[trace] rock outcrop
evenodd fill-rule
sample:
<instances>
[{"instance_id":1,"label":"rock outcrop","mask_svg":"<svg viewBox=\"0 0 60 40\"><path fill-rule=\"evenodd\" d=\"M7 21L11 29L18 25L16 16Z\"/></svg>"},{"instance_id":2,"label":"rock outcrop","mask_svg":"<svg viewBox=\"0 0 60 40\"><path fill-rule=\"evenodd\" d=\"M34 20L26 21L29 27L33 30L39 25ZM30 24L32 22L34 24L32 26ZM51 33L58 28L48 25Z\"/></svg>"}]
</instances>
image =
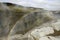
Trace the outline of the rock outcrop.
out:
<instances>
[{"instance_id":1,"label":"rock outcrop","mask_svg":"<svg viewBox=\"0 0 60 40\"><path fill-rule=\"evenodd\" d=\"M13 5L10 5L6 4L8 5L1 3L0 4L0 40L59 40L60 38L60 20L56 18L58 17L55 17L54 12L46 10L39 8L26 7L15 5L11 4ZM59 35L58 36L58 34L59 34Z\"/></svg>"}]
</instances>

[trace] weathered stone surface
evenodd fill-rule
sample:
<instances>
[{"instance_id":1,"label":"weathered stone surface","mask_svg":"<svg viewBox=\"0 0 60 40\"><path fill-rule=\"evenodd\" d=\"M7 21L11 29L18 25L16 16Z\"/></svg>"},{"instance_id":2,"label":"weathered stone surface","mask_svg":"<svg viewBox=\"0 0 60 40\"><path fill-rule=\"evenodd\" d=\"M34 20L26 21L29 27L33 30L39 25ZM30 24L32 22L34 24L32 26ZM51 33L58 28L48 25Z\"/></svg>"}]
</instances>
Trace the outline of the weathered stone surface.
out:
<instances>
[{"instance_id":1,"label":"weathered stone surface","mask_svg":"<svg viewBox=\"0 0 60 40\"><path fill-rule=\"evenodd\" d=\"M55 30L60 31L60 20L57 20L57 22L52 23L52 26Z\"/></svg>"},{"instance_id":2,"label":"weathered stone surface","mask_svg":"<svg viewBox=\"0 0 60 40\"><path fill-rule=\"evenodd\" d=\"M57 23L56 20L58 20L53 14L53 12L45 10L40 8L36 8L26 7L14 5L10 6L12 5L8 5L8 6L5 4L0 3L0 40L46 40L50 40L49 38L47 37L49 36L53 36L53 37L49 37L52 39L51 40L52 40L53 40L53 38L54 36L55 34L57 36L59 34L59 37L60 35L59 32L60 33L60 25L59 27L60 23L60 21L59 23L60 19ZM57 30L58 32L54 31ZM36 29L36 30L35 31L35 29ZM20 36L20 34L21 34L21 35ZM58 38L58 37L57 37L57 38Z\"/></svg>"},{"instance_id":3,"label":"weathered stone surface","mask_svg":"<svg viewBox=\"0 0 60 40\"><path fill-rule=\"evenodd\" d=\"M55 33L54 32L54 31L52 27L41 27L43 28L33 30L31 33L32 36L36 38L39 38L47 35Z\"/></svg>"},{"instance_id":4,"label":"weathered stone surface","mask_svg":"<svg viewBox=\"0 0 60 40\"><path fill-rule=\"evenodd\" d=\"M47 37L42 37L38 40L51 40Z\"/></svg>"}]
</instances>

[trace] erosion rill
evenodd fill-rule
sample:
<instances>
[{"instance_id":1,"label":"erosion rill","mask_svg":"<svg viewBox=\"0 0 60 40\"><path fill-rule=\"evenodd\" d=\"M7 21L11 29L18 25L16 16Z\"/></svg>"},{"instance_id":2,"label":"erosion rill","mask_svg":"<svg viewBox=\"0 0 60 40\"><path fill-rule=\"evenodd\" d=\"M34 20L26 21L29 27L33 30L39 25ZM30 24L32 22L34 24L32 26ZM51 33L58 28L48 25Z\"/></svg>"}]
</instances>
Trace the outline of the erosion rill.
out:
<instances>
[{"instance_id":1,"label":"erosion rill","mask_svg":"<svg viewBox=\"0 0 60 40\"><path fill-rule=\"evenodd\" d=\"M33 8L33 7L24 7L20 5L10 4L10 3L7 4L7 3L0 3L0 40L43 40L44 38L45 40L53 40L56 39L56 40L60 38L60 28L59 25L60 25L59 19L56 18L54 14L54 12L51 11L45 10L41 8ZM54 32L56 32L55 34ZM55 31L55 30L57 30ZM58 32L58 33L57 33ZM59 35L58 34L59 34ZM58 35L58 36L57 36Z\"/></svg>"}]
</instances>

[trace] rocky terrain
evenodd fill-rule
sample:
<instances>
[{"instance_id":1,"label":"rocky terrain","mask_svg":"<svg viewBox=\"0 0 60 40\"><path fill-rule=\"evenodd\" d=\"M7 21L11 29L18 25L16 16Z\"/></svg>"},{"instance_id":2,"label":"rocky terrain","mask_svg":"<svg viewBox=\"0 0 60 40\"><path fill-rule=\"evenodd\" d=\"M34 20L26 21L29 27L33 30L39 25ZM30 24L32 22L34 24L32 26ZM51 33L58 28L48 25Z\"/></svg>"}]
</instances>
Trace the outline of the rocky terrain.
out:
<instances>
[{"instance_id":1,"label":"rocky terrain","mask_svg":"<svg viewBox=\"0 0 60 40\"><path fill-rule=\"evenodd\" d=\"M0 40L60 40L60 12L58 11L51 11L45 10L41 8L25 7L18 5L7 3L0 3Z\"/></svg>"}]
</instances>

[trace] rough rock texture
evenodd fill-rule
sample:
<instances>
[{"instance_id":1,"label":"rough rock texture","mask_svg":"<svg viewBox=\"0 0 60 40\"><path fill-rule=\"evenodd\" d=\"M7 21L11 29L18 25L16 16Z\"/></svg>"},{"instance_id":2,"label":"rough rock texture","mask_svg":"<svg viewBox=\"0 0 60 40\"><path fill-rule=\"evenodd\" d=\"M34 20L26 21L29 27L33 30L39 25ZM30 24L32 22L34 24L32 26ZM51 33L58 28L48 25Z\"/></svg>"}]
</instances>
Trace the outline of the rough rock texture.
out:
<instances>
[{"instance_id":1,"label":"rough rock texture","mask_svg":"<svg viewBox=\"0 0 60 40\"><path fill-rule=\"evenodd\" d=\"M58 19L55 14L54 13L54 12L46 10L40 8L36 8L26 7L16 5L8 4L7 5L2 3L0 3L0 40L59 40L60 38L60 25L59 27L60 23L59 17ZM57 14L58 14L58 13L57 12Z\"/></svg>"}]
</instances>

